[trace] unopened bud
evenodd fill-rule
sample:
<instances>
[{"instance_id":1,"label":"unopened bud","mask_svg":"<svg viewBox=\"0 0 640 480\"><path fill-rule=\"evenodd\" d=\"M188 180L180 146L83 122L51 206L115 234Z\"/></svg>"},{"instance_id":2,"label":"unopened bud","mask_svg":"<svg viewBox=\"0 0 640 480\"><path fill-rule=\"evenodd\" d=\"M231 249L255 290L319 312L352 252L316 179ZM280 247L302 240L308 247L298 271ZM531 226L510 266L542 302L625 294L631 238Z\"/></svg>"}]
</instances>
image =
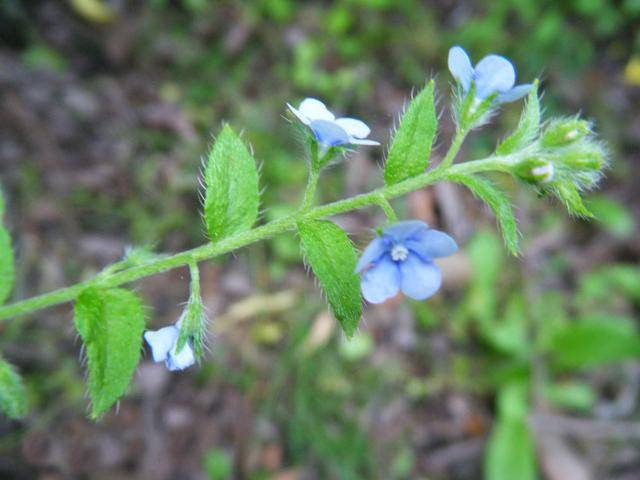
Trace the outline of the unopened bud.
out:
<instances>
[{"instance_id":1,"label":"unopened bud","mask_svg":"<svg viewBox=\"0 0 640 480\"><path fill-rule=\"evenodd\" d=\"M541 142L544 147L555 147L567 145L576 141L588 135L591 131L589 122L573 118L575 119L565 119L555 120L549 123L542 135Z\"/></svg>"},{"instance_id":2,"label":"unopened bud","mask_svg":"<svg viewBox=\"0 0 640 480\"><path fill-rule=\"evenodd\" d=\"M583 171L588 171L601 170L606 163L606 153L600 144L586 140L578 143L567 148L558 151L557 160L569 169Z\"/></svg>"},{"instance_id":3,"label":"unopened bud","mask_svg":"<svg viewBox=\"0 0 640 480\"><path fill-rule=\"evenodd\" d=\"M540 166L535 167L531 170L531 174L534 180L538 183L548 183L552 181L554 177L555 173L554 167L552 163L547 163Z\"/></svg>"}]
</instances>

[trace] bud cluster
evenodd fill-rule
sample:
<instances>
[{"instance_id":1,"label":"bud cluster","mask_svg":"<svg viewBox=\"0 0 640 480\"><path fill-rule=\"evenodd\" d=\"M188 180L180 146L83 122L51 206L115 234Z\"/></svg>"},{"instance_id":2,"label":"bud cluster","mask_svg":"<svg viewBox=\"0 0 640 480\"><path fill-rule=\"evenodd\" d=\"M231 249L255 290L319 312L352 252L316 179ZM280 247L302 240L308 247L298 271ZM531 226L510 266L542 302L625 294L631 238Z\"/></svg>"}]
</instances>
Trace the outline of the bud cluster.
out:
<instances>
[{"instance_id":1,"label":"bud cluster","mask_svg":"<svg viewBox=\"0 0 640 480\"><path fill-rule=\"evenodd\" d=\"M607 163L607 154L602 144L594 140L590 122L575 117L550 120L546 125L536 141L531 146L531 154L515 164L512 171L517 178L535 186L543 193L551 193L564 202L572 213L588 216L588 212L581 203L579 192L595 188Z\"/></svg>"}]
</instances>

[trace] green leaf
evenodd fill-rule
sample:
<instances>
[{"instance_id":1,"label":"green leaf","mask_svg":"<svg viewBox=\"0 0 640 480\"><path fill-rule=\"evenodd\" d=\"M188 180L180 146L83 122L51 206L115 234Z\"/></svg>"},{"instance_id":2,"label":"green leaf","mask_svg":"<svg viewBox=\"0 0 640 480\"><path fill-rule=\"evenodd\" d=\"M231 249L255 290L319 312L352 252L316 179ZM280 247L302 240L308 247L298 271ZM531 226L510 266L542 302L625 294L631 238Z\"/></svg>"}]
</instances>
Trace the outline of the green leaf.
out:
<instances>
[{"instance_id":1,"label":"green leaf","mask_svg":"<svg viewBox=\"0 0 640 480\"><path fill-rule=\"evenodd\" d=\"M0 357L0 409L6 415L11 418L19 418L25 415L27 411L27 404L26 391L21 378L12 365Z\"/></svg>"},{"instance_id":2,"label":"green leaf","mask_svg":"<svg viewBox=\"0 0 640 480\"><path fill-rule=\"evenodd\" d=\"M572 323L557 331L549 343L549 355L553 364L559 368L565 369L593 367L640 357L640 338L632 322L607 316L603 318L594 318Z\"/></svg>"},{"instance_id":3,"label":"green leaf","mask_svg":"<svg viewBox=\"0 0 640 480\"><path fill-rule=\"evenodd\" d=\"M497 398L497 405L498 415L500 419L526 420L529 412L529 404L528 397L529 393L528 382L513 379L500 388Z\"/></svg>"},{"instance_id":4,"label":"green leaf","mask_svg":"<svg viewBox=\"0 0 640 480\"><path fill-rule=\"evenodd\" d=\"M493 347L514 357L519 358L526 358L532 347L526 319L528 306L523 296L516 293L510 296L506 303L505 311L499 315L493 315L489 317L479 317L483 320L479 325L482 335ZM487 290L490 286L486 284L483 290L484 295L488 295Z\"/></svg>"},{"instance_id":5,"label":"green leaf","mask_svg":"<svg viewBox=\"0 0 640 480\"><path fill-rule=\"evenodd\" d=\"M446 177L451 181L464 185L471 190L473 194L482 200L490 207L497 219L507 249L516 257L519 253L519 234L517 224L509 199L490 182L482 178L475 176L459 174L454 174Z\"/></svg>"},{"instance_id":6,"label":"green leaf","mask_svg":"<svg viewBox=\"0 0 640 480\"><path fill-rule=\"evenodd\" d=\"M9 235L2 225L0 225L0 305L4 303L11 291L14 280L14 259L10 236Z\"/></svg>"},{"instance_id":7,"label":"green leaf","mask_svg":"<svg viewBox=\"0 0 640 480\"><path fill-rule=\"evenodd\" d=\"M482 230L474 235L466 249L469 255L472 269L472 279L469 290L465 298L464 310L471 319L476 320L484 327L492 324L492 320L496 317L498 296L500 289L496 286L505 263L505 257L501 242L492 231Z\"/></svg>"},{"instance_id":8,"label":"green leaf","mask_svg":"<svg viewBox=\"0 0 640 480\"><path fill-rule=\"evenodd\" d=\"M438 124L435 110L434 89L434 82L432 79L425 88L412 100L404 113L398 130L395 135L385 164L384 179L388 186L423 173L429 165L429 159Z\"/></svg>"},{"instance_id":9,"label":"green leaf","mask_svg":"<svg viewBox=\"0 0 640 480\"><path fill-rule=\"evenodd\" d=\"M614 236L620 239L628 239L632 238L636 230L636 224L635 219L632 213L622 202L600 195L590 197L587 202L588 210L592 212L595 220L599 223L610 233Z\"/></svg>"},{"instance_id":10,"label":"green leaf","mask_svg":"<svg viewBox=\"0 0 640 480\"><path fill-rule=\"evenodd\" d=\"M613 309L623 301L634 300L640 304L640 269L636 264L628 263L621 263L600 267L580 277L578 294L575 299L575 305L583 311L591 313L595 310L604 311L608 309Z\"/></svg>"},{"instance_id":11,"label":"green leaf","mask_svg":"<svg viewBox=\"0 0 640 480\"><path fill-rule=\"evenodd\" d=\"M552 191L558 199L562 201L570 214L578 217L587 218L592 218L593 215L584 204L579 192L577 188L573 184L566 182L552 186Z\"/></svg>"},{"instance_id":12,"label":"green leaf","mask_svg":"<svg viewBox=\"0 0 640 480\"><path fill-rule=\"evenodd\" d=\"M535 458L535 449L532 435L528 426L527 419L530 410L528 398L529 392L528 383L519 381L512 381L501 388L498 394L497 403L498 418L495 424L489 441L485 458L485 479L490 480L531 480L537 478L537 472Z\"/></svg>"},{"instance_id":13,"label":"green leaf","mask_svg":"<svg viewBox=\"0 0 640 480\"><path fill-rule=\"evenodd\" d=\"M302 249L307 261L320 283L335 316L347 336L351 337L355 332L362 314L359 279L355 271L357 260L356 250L345 232L334 224L328 221L312 221L299 222L298 229L302 242Z\"/></svg>"},{"instance_id":14,"label":"green leaf","mask_svg":"<svg viewBox=\"0 0 640 480\"><path fill-rule=\"evenodd\" d=\"M15 273L14 270L14 256L9 233L2 224L2 221L5 209L4 198L0 189L0 305L2 305L9 295L13 286Z\"/></svg>"},{"instance_id":15,"label":"green leaf","mask_svg":"<svg viewBox=\"0 0 640 480\"><path fill-rule=\"evenodd\" d=\"M210 239L216 240L250 228L255 222L258 216L259 198L258 173L254 159L242 141L229 126L225 125L215 142L208 156L204 171L205 192L204 217Z\"/></svg>"},{"instance_id":16,"label":"green leaf","mask_svg":"<svg viewBox=\"0 0 640 480\"><path fill-rule=\"evenodd\" d=\"M597 394L593 386L587 382L573 381L569 382L565 382L547 385L543 392L546 399L555 406L565 408L582 411L588 411L597 403Z\"/></svg>"},{"instance_id":17,"label":"green leaf","mask_svg":"<svg viewBox=\"0 0 640 480\"><path fill-rule=\"evenodd\" d=\"M88 361L88 389L92 404L92 417L97 418L122 396L129 383L140 357L142 334L145 326L144 307L137 295L124 289L114 289L102 290L90 288L80 294L75 305L74 319L76 327L83 341Z\"/></svg>"},{"instance_id":18,"label":"green leaf","mask_svg":"<svg viewBox=\"0 0 640 480\"><path fill-rule=\"evenodd\" d=\"M538 82L536 79L530 91L517 128L514 132L500 143L496 149L496 154L501 155L507 155L523 148L531 143L538 135L540 127L540 106L538 94Z\"/></svg>"},{"instance_id":19,"label":"green leaf","mask_svg":"<svg viewBox=\"0 0 640 480\"><path fill-rule=\"evenodd\" d=\"M534 441L525 419L499 418L495 424L489 441L485 458L485 480L533 480L537 478Z\"/></svg>"}]
</instances>

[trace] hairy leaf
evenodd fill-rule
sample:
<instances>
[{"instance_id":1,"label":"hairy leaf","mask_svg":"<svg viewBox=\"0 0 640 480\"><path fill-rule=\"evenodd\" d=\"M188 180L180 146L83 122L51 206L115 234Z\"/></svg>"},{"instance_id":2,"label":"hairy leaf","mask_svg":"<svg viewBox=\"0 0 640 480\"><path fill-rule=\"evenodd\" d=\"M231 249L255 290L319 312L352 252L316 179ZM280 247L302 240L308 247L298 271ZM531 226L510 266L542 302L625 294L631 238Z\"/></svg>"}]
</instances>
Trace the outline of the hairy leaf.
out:
<instances>
[{"instance_id":1,"label":"hairy leaf","mask_svg":"<svg viewBox=\"0 0 640 480\"><path fill-rule=\"evenodd\" d=\"M362 307L360 293L359 278L355 271L357 260L356 250L345 232L334 224L328 221L307 221L298 223L298 230L301 236L303 253L326 294L329 303L335 316L340 323L347 337L351 337L355 332L362 314Z\"/></svg>"},{"instance_id":2,"label":"hairy leaf","mask_svg":"<svg viewBox=\"0 0 640 480\"><path fill-rule=\"evenodd\" d=\"M76 302L74 318L76 327L83 341L88 361L88 388L92 404L92 417L97 418L124 394L139 360L141 348L141 339L145 324L143 304L136 294L124 289L114 289L102 290L90 288L81 293Z\"/></svg>"},{"instance_id":3,"label":"hairy leaf","mask_svg":"<svg viewBox=\"0 0 640 480\"><path fill-rule=\"evenodd\" d=\"M0 410L6 415L11 418L19 418L25 415L27 411L27 403L26 392L21 377L15 370L13 366L0 357Z\"/></svg>"},{"instance_id":4,"label":"hairy leaf","mask_svg":"<svg viewBox=\"0 0 640 480\"><path fill-rule=\"evenodd\" d=\"M0 305L2 305L9 295L13 286L14 280L14 256L12 248L10 236L8 232L2 224L5 206L1 189L0 192Z\"/></svg>"},{"instance_id":5,"label":"hairy leaf","mask_svg":"<svg viewBox=\"0 0 640 480\"><path fill-rule=\"evenodd\" d=\"M556 195L558 199L562 201L570 214L578 217L587 218L592 218L593 214L589 210L584 204L581 196L577 188L572 183L565 182L552 187L552 192Z\"/></svg>"},{"instance_id":6,"label":"hairy leaf","mask_svg":"<svg viewBox=\"0 0 640 480\"><path fill-rule=\"evenodd\" d=\"M410 103L403 116L398 130L395 135L385 164L384 179L387 185L394 184L406 179L423 173L429 164L429 159L438 124L435 110L434 89L434 83L432 79L428 84Z\"/></svg>"},{"instance_id":7,"label":"hairy leaf","mask_svg":"<svg viewBox=\"0 0 640 480\"><path fill-rule=\"evenodd\" d=\"M557 332L550 341L549 352L552 363L559 368L584 368L617 362L640 357L640 336L634 327L633 322L614 318L607 314L606 318L593 318L569 324Z\"/></svg>"},{"instance_id":8,"label":"hairy leaf","mask_svg":"<svg viewBox=\"0 0 640 480\"><path fill-rule=\"evenodd\" d=\"M538 135L540 127L540 106L538 94L538 82L536 79L530 91L517 128L513 133L502 141L495 150L498 155L506 155L516 151L530 144Z\"/></svg>"},{"instance_id":9,"label":"hairy leaf","mask_svg":"<svg viewBox=\"0 0 640 480\"><path fill-rule=\"evenodd\" d=\"M460 174L448 175L449 180L463 185L470 189L474 195L478 197L486 203L492 210L498 221L504 241L510 253L517 256L519 252L519 234L517 224L510 202L507 197L490 182L480 177Z\"/></svg>"},{"instance_id":10,"label":"hairy leaf","mask_svg":"<svg viewBox=\"0 0 640 480\"><path fill-rule=\"evenodd\" d=\"M254 159L240 138L229 126L225 125L216 140L208 156L204 171L204 180L206 189L204 207L204 217L208 232L211 240L216 240L250 228L258 217L259 199L258 173Z\"/></svg>"}]
</instances>

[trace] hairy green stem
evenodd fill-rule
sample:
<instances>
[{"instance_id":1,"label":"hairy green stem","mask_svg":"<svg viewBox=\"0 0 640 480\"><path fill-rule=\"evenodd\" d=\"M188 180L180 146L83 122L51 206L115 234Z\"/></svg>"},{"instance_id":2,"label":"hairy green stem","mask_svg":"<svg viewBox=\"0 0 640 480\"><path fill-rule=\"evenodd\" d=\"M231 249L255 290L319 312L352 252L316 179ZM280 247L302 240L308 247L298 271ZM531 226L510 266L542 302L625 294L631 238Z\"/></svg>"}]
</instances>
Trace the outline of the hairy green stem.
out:
<instances>
[{"instance_id":1,"label":"hairy green stem","mask_svg":"<svg viewBox=\"0 0 640 480\"><path fill-rule=\"evenodd\" d=\"M318 182L320 173L320 169L317 165L317 162L312 162L309 172L308 180L300 210L301 212L305 212L309 210L312 205Z\"/></svg>"},{"instance_id":2,"label":"hairy green stem","mask_svg":"<svg viewBox=\"0 0 640 480\"><path fill-rule=\"evenodd\" d=\"M444 158L440 164L436 168L439 170L443 170L451 166L462 145L467 134L469 130L463 129L457 130L450 147Z\"/></svg>"},{"instance_id":3,"label":"hairy green stem","mask_svg":"<svg viewBox=\"0 0 640 480\"><path fill-rule=\"evenodd\" d=\"M101 274L91 279L74 285L0 307L0 320L15 316L28 314L41 309L74 300L86 287L113 288L149 276L187 265L194 265L201 261L216 257L283 232L295 229L298 221L305 219L318 219L339 214L371 205L380 205L381 198L387 201L434 183L455 174L470 174L491 171L504 171L507 165L514 160L517 154L509 156L491 157L454 165L448 168L435 168L418 176L353 197L313 208L306 211L302 210L260 226L222 239L214 243L208 243L198 247L141 264L107 275Z\"/></svg>"},{"instance_id":4,"label":"hairy green stem","mask_svg":"<svg viewBox=\"0 0 640 480\"><path fill-rule=\"evenodd\" d=\"M388 200L381 194L378 201L378 204L384 212L386 216L389 223L393 223L397 222L397 216L392 206Z\"/></svg>"},{"instance_id":5,"label":"hairy green stem","mask_svg":"<svg viewBox=\"0 0 640 480\"><path fill-rule=\"evenodd\" d=\"M200 276L198 264L194 261L189 262L190 280L190 296L196 298L200 299Z\"/></svg>"}]
</instances>

